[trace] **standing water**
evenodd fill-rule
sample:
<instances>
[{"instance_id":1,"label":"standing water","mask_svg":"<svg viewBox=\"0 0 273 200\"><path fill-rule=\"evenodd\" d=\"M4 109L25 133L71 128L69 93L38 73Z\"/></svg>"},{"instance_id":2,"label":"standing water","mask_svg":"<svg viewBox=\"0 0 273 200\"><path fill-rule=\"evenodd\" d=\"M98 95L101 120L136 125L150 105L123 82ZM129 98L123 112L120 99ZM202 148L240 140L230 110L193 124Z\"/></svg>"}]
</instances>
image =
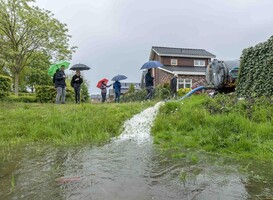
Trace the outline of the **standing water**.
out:
<instances>
[{"instance_id":1,"label":"standing water","mask_svg":"<svg viewBox=\"0 0 273 200\"><path fill-rule=\"evenodd\" d=\"M0 191L0 199L9 200L25 199L29 200L33 199L67 199L98 200L102 199L117 200L144 200L153 199L157 200L200 199L251 199L260 195L266 196L272 192L269 184L251 185L251 180L237 171L235 164L231 165L225 165L213 164L204 156L200 162L193 164L185 159L181 159L173 160L163 155L153 146L153 142L150 133L150 129L159 108L162 103L158 103L153 107L151 107L136 115L124 124L124 131L119 137L115 138L109 143L100 147L83 147L63 149L57 149L52 147L38 146L25 146L11 152L12 158L6 158L7 161L0 165L0 176L1 180ZM263 187L262 191L258 190Z\"/></svg>"}]
</instances>

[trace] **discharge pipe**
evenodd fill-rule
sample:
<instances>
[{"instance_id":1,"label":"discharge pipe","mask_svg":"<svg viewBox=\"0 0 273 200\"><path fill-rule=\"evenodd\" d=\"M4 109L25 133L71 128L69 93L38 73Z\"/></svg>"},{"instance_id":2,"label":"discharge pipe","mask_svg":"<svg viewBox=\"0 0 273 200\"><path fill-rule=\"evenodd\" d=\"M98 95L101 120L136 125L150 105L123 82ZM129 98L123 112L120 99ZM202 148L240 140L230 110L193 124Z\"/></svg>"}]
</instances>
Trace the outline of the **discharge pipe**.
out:
<instances>
[{"instance_id":1,"label":"discharge pipe","mask_svg":"<svg viewBox=\"0 0 273 200\"><path fill-rule=\"evenodd\" d=\"M185 95L176 101L180 101L183 100L183 99L188 97L195 93L196 92L207 88L204 86L201 86L197 87L192 90Z\"/></svg>"}]
</instances>

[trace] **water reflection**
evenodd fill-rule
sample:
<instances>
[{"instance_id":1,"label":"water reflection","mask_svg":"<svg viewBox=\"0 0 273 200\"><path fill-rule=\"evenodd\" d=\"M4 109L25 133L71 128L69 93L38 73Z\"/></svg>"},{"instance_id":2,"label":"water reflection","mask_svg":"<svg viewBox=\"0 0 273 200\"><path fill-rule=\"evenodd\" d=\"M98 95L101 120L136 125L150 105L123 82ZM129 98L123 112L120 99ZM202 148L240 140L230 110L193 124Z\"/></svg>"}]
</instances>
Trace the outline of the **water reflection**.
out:
<instances>
[{"instance_id":1,"label":"water reflection","mask_svg":"<svg viewBox=\"0 0 273 200\"><path fill-rule=\"evenodd\" d=\"M121 143L112 143L99 147L56 148L47 146L33 146L31 145L12 150L13 157L12 160L2 162L0 166L1 178L1 188L0 199L8 200L9 199L264 199L272 197L272 182L261 179L251 174L245 175L238 172L238 164L230 165L215 163L209 156L201 155L197 155L204 157L196 164L192 164L187 158L177 159L172 159L159 153L149 142L140 146L133 141L129 140ZM266 173L270 173L267 167L264 165ZM14 176L14 186L12 186L12 176Z\"/></svg>"}]
</instances>

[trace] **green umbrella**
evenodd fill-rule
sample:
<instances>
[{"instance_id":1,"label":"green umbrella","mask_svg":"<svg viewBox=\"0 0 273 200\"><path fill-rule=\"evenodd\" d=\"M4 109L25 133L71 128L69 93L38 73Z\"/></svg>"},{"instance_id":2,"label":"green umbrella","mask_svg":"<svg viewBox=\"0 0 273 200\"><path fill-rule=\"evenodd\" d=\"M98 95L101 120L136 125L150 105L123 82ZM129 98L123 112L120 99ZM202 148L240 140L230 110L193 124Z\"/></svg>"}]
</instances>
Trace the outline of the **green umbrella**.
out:
<instances>
[{"instance_id":1,"label":"green umbrella","mask_svg":"<svg viewBox=\"0 0 273 200\"><path fill-rule=\"evenodd\" d=\"M70 64L70 63L66 61L59 61L55 63L49 66L51 67L48 69L48 74L49 76L53 76L56 71L56 70L61 68L61 66L64 66L66 70L69 66Z\"/></svg>"}]
</instances>

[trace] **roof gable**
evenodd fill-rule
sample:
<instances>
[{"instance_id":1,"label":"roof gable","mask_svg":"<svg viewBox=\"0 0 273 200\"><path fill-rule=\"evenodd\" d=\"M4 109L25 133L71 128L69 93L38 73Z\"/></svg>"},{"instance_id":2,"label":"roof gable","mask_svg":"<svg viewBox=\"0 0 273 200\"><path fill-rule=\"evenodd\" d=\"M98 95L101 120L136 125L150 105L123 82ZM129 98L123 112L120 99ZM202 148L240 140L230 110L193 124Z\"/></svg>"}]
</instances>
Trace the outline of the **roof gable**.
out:
<instances>
[{"instance_id":1,"label":"roof gable","mask_svg":"<svg viewBox=\"0 0 273 200\"><path fill-rule=\"evenodd\" d=\"M213 58L217 57L213 54L203 49L199 49L181 48L163 47L154 46L153 45L152 50L151 54L153 52L160 56L169 56L186 57L192 57L209 58Z\"/></svg>"}]
</instances>

